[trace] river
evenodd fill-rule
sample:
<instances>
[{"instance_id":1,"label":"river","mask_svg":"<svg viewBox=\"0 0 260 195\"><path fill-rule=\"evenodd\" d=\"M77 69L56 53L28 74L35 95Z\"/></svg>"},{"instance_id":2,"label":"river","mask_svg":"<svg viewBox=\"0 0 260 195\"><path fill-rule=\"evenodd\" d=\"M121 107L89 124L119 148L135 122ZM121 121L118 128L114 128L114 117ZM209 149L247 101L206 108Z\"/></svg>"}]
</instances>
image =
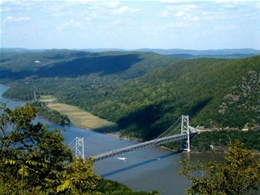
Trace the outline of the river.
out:
<instances>
[{"instance_id":1,"label":"river","mask_svg":"<svg viewBox=\"0 0 260 195\"><path fill-rule=\"evenodd\" d=\"M190 184L186 177L176 174L181 169L176 163L185 158L190 158L193 162L197 162L199 160L212 160L219 157L214 154L205 154L183 153L177 153L164 149L156 147L148 147L119 156L94 163L96 169L96 173L107 179L114 180L126 185L130 188L137 191L150 191L155 190L159 191L161 195L185 195L185 191L190 185ZM137 143L133 141L119 139L113 136L97 133L84 129L72 126L62 126L54 124L38 116L35 120L46 124L51 129L57 128L61 130L65 138L65 144L70 144L70 147L73 147L75 137L84 137L85 147L85 156L95 155L130 145ZM0 85L0 102L8 102L8 107L13 108L24 105L24 102L18 101L8 100L2 97L2 93L8 89L5 85ZM118 157L126 158L126 160L120 160Z\"/></svg>"}]
</instances>

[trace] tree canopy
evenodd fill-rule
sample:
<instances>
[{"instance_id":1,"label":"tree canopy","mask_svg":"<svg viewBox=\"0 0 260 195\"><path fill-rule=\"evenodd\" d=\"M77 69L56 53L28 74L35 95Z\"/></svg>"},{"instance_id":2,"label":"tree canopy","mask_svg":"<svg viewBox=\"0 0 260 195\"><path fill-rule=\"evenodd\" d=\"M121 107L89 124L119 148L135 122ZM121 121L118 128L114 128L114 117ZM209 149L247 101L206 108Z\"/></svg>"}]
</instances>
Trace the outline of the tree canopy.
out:
<instances>
[{"instance_id":1,"label":"tree canopy","mask_svg":"<svg viewBox=\"0 0 260 195\"><path fill-rule=\"evenodd\" d=\"M1 114L0 119L0 128L1 132L0 141L0 178L1 194L61 194L83 194L87 193L91 194L96 188L101 178L95 174L92 165L94 161L91 159L84 162L83 159L79 159L75 158L68 147L63 144L64 139L58 130L48 131L46 126L40 123L35 124L31 121L35 118L38 110L34 107L29 105L11 110L5 106L7 104L1 104L0 110Z\"/></svg>"},{"instance_id":2,"label":"tree canopy","mask_svg":"<svg viewBox=\"0 0 260 195\"><path fill-rule=\"evenodd\" d=\"M215 162L211 161L207 162L200 162L196 165L192 165L189 160L186 159L181 161L182 169L179 173L184 175L188 177L192 184L190 188L187 190L187 194L193 195L197 194L206 195L238 195L257 194L259 193L258 188L260 185L260 158L249 151L244 145L244 144L238 141L233 142L235 143L230 143L227 154L225 157L224 162Z\"/></svg>"}]
</instances>

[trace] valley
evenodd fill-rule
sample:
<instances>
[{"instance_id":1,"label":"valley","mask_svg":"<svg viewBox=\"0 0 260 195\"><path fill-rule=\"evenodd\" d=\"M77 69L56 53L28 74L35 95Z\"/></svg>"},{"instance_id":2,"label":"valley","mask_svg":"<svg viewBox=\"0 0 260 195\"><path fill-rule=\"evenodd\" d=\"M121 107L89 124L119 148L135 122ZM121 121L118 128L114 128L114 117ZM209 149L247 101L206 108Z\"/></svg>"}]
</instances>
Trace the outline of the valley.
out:
<instances>
[{"instance_id":1,"label":"valley","mask_svg":"<svg viewBox=\"0 0 260 195\"><path fill-rule=\"evenodd\" d=\"M250 130L259 130L260 124L259 112L260 92L260 56L255 54L250 57L229 59L223 58L200 58L186 59L144 51L110 51L94 53L86 51L62 50L44 50L46 51L29 52L31 51L1 53L1 83L11 85L10 89L4 93L4 97L21 99L27 101L34 99L34 90L38 97L55 97L56 99L53 103L47 102L48 106L57 110L83 126L95 129L102 132L110 133L116 130L110 126L115 124L120 130L121 135L141 140L149 140L159 135L170 126L172 121L177 120L182 114L191 116L191 126L198 126L218 130L240 130L246 127ZM98 127L96 120L88 119L89 113L102 119ZM76 113L80 113L84 118L75 119Z\"/></svg>"}]
</instances>

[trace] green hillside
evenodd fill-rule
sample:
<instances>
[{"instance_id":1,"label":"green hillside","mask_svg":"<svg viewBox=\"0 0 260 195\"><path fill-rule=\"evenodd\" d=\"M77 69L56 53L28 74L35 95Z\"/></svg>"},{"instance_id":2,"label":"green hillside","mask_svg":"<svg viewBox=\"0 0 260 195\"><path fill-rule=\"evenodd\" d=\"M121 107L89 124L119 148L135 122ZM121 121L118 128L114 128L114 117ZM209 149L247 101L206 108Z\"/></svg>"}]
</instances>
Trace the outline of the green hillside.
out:
<instances>
[{"instance_id":1,"label":"green hillside","mask_svg":"<svg viewBox=\"0 0 260 195\"><path fill-rule=\"evenodd\" d=\"M114 79L122 79L124 80L141 76L150 71L158 67L161 67L180 60L179 58L164 56L158 54L146 52L113 52L93 53L81 51L65 50L54 50L36 51L32 50L31 52L17 53L0 53L1 70L0 75L2 80L6 80L10 79L13 81L19 79L24 79L29 77L40 78L48 78L52 77L65 78L74 78L82 76L89 76L93 74L97 77L102 77L109 76Z\"/></svg>"},{"instance_id":2,"label":"green hillside","mask_svg":"<svg viewBox=\"0 0 260 195\"><path fill-rule=\"evenodd\" d=\"M133 80L126 83L117 85L116 89L112 90L99 90L99 94L103 94L92 100L86 105L86 109L97 115L117 122L119 126L126 133L138 138L150 139L156 137L166 129L183 114L188 115L192 118L192 125L197 126L197 125L219 129L230 127L242 129L247 123L251 128L255 128L260 124L259 112L260 82L259 84L260 62L260 56L239 60L200 59L183 61L151 72L138 79ZM89 91L82 92L82 97L91 97Z\"/></svg>"},{"instance_id":3,"label":"green hillside","mask_svg":"<svg viewBox=\"0 0 260 195\"><path fill-rule=\"evenodd\" d=\"M41 52L12 54L8 53L1 54L1 83L11 83L11 87L4 96L28 100L33 98L33 91L38 95L54 95L61 102L78 106L100 117L117 123L124 134L146 140L155 138L175 122L182 114L190 115L192 126L201 126L218 129L241 129L245 126L254 129L259 129L260 121L260 55L241 59L221 59L205 58L185 60L153 53L139 52L114 52L92 53L80 51L58 50L49 50Z\"/></svg>"}]
</instances>

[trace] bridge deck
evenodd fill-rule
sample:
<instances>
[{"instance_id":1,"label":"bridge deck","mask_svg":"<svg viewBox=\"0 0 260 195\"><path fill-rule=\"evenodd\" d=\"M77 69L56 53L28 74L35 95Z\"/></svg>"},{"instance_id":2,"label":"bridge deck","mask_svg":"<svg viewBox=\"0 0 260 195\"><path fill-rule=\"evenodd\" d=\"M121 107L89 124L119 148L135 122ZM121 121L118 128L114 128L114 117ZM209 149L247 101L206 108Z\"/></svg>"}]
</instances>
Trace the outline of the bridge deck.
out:
<instances>
[{"instance_id":1,"label":"bridge deck","mask_svg":"<svg viewBox=\"0 0 260 195\"><path fill-rule=\"evenodd\" d=\"M180 140L187 139L187 134L177 134L179 135L167 136L169 137L160 138L149 141L144 142L118 149L101 154L94 156L95 161L98 161L113 157L117 156L118 155L133 151L138 149L150 146L154 146L162 144L169 142ZM190 132L190 136L193 136L197 134L196 132L192 132L191 134Z\"/></svg>"}]
</instances>

